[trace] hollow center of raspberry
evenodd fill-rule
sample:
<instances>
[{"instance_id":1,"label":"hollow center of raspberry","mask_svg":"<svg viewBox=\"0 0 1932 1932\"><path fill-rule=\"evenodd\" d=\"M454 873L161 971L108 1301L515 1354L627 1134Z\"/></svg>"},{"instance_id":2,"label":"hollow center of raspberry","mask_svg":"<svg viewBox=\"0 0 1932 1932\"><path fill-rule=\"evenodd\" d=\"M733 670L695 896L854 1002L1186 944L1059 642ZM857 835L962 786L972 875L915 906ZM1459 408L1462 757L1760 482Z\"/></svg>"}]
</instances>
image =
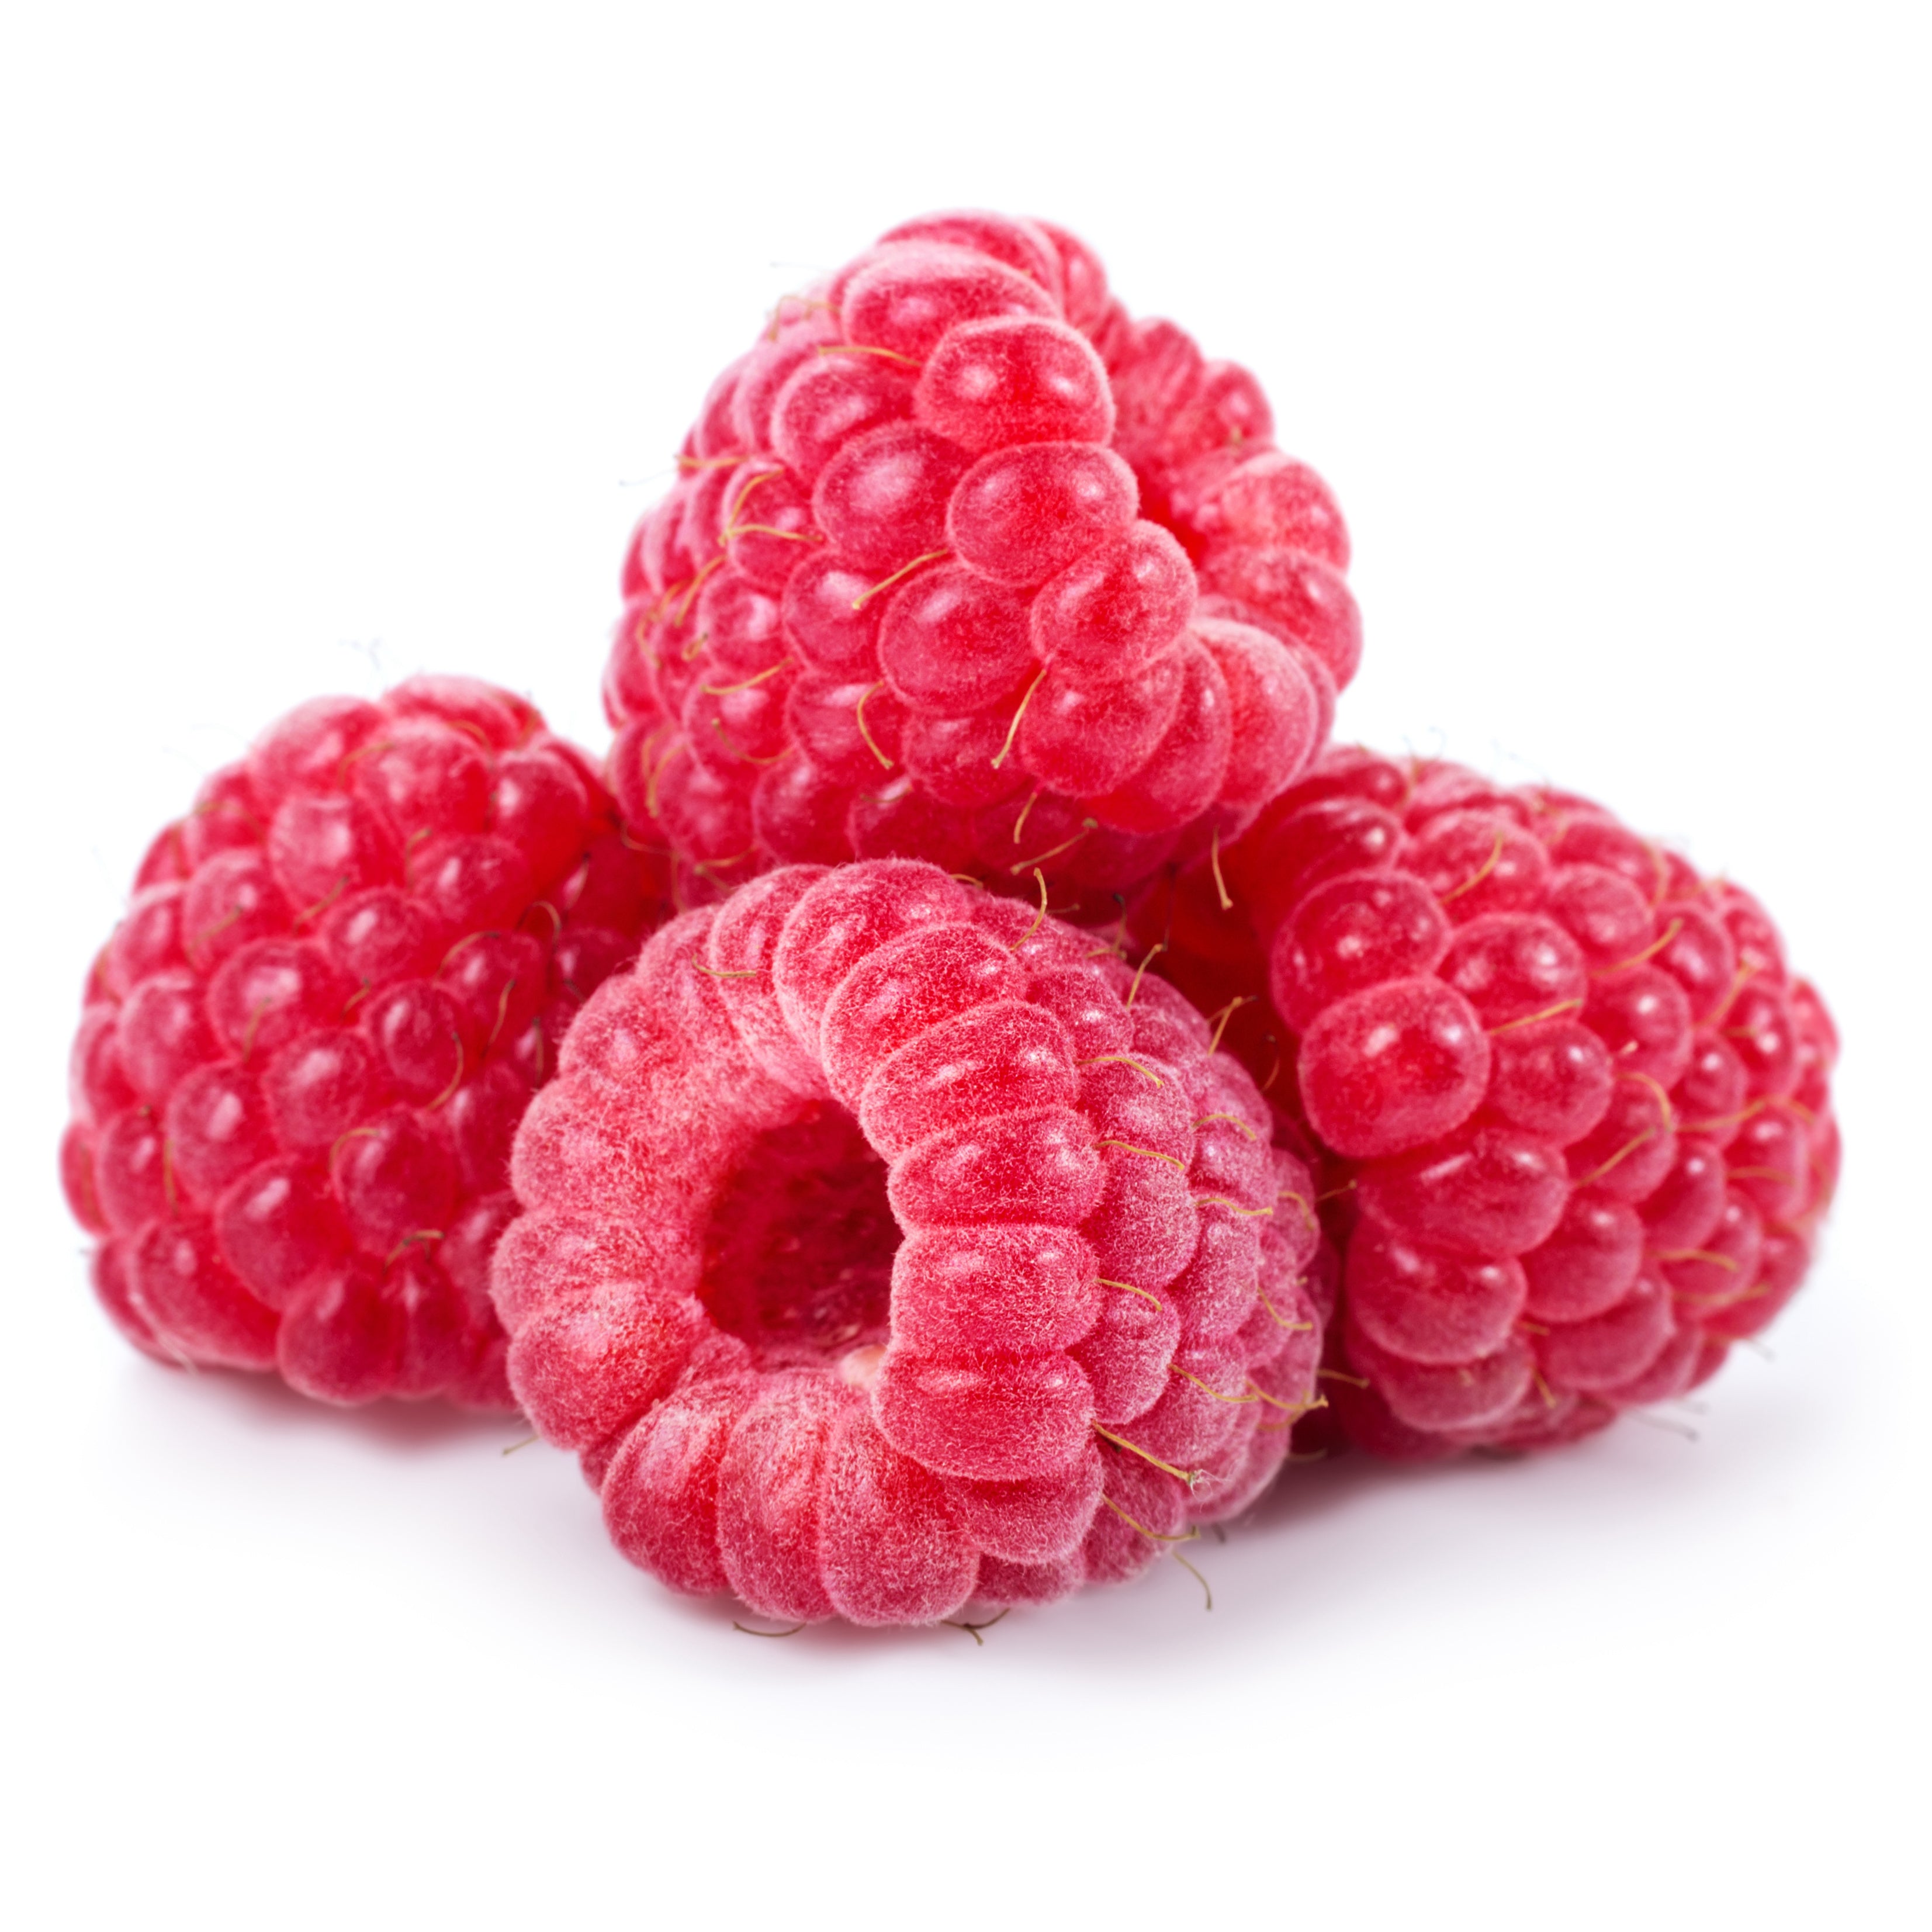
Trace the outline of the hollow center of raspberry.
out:
<instances>
[{"instance_id":1,"label":"hollow center of raspberry","mask_svg":"<svg viewBox=\"0 0 1932 1932\"><path fill-rule=\"evenodd\" d=\"M848 1112L833 1104L821 1104L802 1119L765 1133L728 1186L710 1220L700 1297L718 1325L748 1343L759 1368L819 1365L888 1340L891 1266L901 1236L886 1197L886 1170Z\"/></svg>"}]
</instances>

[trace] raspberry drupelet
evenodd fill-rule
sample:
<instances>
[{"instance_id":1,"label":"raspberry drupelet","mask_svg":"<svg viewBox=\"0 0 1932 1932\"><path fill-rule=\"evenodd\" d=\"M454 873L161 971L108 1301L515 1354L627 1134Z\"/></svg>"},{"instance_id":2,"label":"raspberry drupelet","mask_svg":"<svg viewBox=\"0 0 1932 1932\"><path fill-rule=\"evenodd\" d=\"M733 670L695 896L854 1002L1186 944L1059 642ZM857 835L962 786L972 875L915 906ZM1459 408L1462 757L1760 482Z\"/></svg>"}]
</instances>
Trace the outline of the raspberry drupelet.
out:
<instances>
[{"instance_id":1,"label":"raspberry drupelet","mask_svg":"<svg viewBox=\"0 0 1932 1932\"><path fill-rule=\"evenodd\" d=\"M1349 541L1334 499L1314 472L1274 448L1270 407L1252 374L1207 358L1174 324L1129 320L1089 249L1051 224L971 213L909 221L809 293L783 302L760 339L717 379L680 454L680 479L634 532L604 691L614 728L610 783L634 830L675 854L680 903L704 903L774 864L889 855L925 859L1026 898L1037 867L1065 910L1114 916L1120 895L1169 859L1229 840L1313 755L1360 657L1360 619L1345 580Z\"/></svg>"},{"instance_id":2,"label":"raspberry drupelet","mask_svg":"<svg viewBox=\"0 0 1932 1932\"><path fill-rule=\"evenodd\" d=\"M1840 1163L1828 1084L1837 1036L1816 991L1790 972L1778 932L1756 899L1634 834L1588 800L1540 787L1504 788L1450 763L1401 764L1361 750L1334 748L1219 858L1173 872L1137 901L1129 922L1144 944L1166 942L1158 965L1217 1022L1275 1106L1279 1136L1318 1168L1325 1239L1318 1268L1339 1282L1341 1312L1330 1335L1325 1426L1391 1456L1430 1456L1471 1446L1532 1448L1586 1436L1627 1408L1675 1396L1714 1373L1733 1342L1756 1334L1791 1298L1805 1274Z\"/></svg>"},{"instance_id":3,"label":"raspberry drupelet","mask_svg":"<svg viewBox=\"0 0 1932 1932\"><path fill-rule=\"evenodd\" d=\"M579 1453L622 1552L680 1590L734 1592L753 1610L782 1619L926 1623L979 1603L1037 1602L1136 1574L1202 1522L1243 1510L1282 1463L1293 1420L1312 1402L1324 1314L1301 1282L1316 1244L1306 1168L1269 1144L1268 1107L1179 994L1041 910L968 887L923 862L781 867L669 923L590 1001L518 1133L512 1172L521 1212L496 1247L492 1276L516 1396L548 1440Z\"/></svg>"},{"instance_id":4,"label":"raspberry drupelet","mask_svg":"<svg viewBox=\"0 0 1932 1932\"><path fill-rule=\"evenodd\" d=\"M297 1390L332 1402L444 1395L472 1407L513 1407L503 1369L504 1338L487 1296L488 1253L514 1208L506 1185L511 1137L578 1008L664 913L659 872L622 832L592 760L549 732L526 701L472 680L418 676L376 701L325 698L297 708L202 786L192 811L157 837L139 869L132 904L91 971L73 1058L73 1120L61 1147L62 1174L74 1214L98 1240L92 1279L110 1317L133 1344L164 1363L278 1370Z\"/></svg>"}]
</instances>

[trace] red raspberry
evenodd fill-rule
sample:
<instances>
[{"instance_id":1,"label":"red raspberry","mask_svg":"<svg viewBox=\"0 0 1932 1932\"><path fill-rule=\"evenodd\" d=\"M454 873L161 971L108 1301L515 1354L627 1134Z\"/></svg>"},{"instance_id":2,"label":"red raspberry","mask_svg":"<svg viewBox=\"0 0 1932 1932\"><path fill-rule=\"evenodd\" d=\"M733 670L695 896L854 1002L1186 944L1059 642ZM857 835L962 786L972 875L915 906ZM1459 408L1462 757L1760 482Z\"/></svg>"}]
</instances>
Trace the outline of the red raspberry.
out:
<instances>
[{"instance_id":1,"label":"red raspberry","mask_svg":"<svg viewBox=\"0 0 1932 1932\"><path fill-rule=\"evenodd\" d=\"M679 484L639 524L623 567L625 602L604 681L614 788L634 827L676 855L683 902L701 904L774 864L892 855L924 858L1026 898L1037 867L1073 911L1115 914L1118 896L1168 860L1231 838L1313 754L1360 655L1360 620L1344 580L1348 541L1335 502L1314 472L1273 448L1270 412L1253 377L1233 364L1210 362L1171 322L1130 322L1084 245L1049 224L970 213L908 222L810 294L783 302L760 340L718 379L681 453Z\"/></svg>"},{"instance_id":2,"label":"red raspberry","mask_svg":"<svg viewBox=\"0 0 1932 1932\"><path fill-rule=\"evenodd\" d=\"M61 1146L61 1170L76 1217L101 1240L93 1260L96 1290L128 1340L161 1361L276 1370L304 1393L336 1402L444 1394L472 1406L512 1406L485 1277L490 1248L514 1209L506 1184L510 1141L532 1090L549 1078L568 1019L662 914L658 879L622 836L593 766L521 699L470 680L418 676L377 701L314 700L272 727L245 759L207 779L190 813L157 837L139 870L133 902L91 973L73 1063L74 1120Z\"/></svg>"},{"instance_id":3,"label":"red raspberry","mask_svg":"<svg viewBox=\"0 0 1932 1932\"><path fill-rule=\"evenodd\" d=\"M1199 861L1150 890L1133 909L1136 930L1169 943L1161 966L1207 1010L1225 1010L1228 1040L1275 1102L1282 1136L1310 1152L1322 1175L1327 1269L1340 1274L1342 1315L1332 1334L1330 1400L1347 1433L1382 1454L1415 1457L1477 1444L1528 1448L1576 1438L1628 1407L1677 1395L1716 1371L1731 1342L1762 1329L1798 1288L1837 1178L1840 1146L1828 1088L1837 1038L1816 992L1789 973L1777 932L1754 899L1632 833L1590 802L1534 787L1506 790L1450 764L1403 766L1359 750L1331 751L1212 866Z\"/></svg>"},{"instance_id":4,"label":"red raspberry","mask_svg":"<svg viewBox=\"0 0 1932 1932\"><path fill-rule=\"evenodd\" d=\"M496 1250L492 1281L518 1397L548 1439L580 1453L620 1550L679 1589L735 1592L766 1615L878 1624L936 1620L966 1601L1036 1601L1136 1573L1196 1524L1243 1509L1280 1465L1292 1421L1311 1400L1322 1316L1298 1281L1317 1238L1312 1218L1274 1214L1276 1197L1307 1198L1306 1171L1268 1145L1267 1106L1182 998L1070 927L914 861L781 868L666 926L591 1002L564 1045L559 1080L532 1104L515 1142L512 1179L523 1210Z\"/></svg>"}]
</instances>

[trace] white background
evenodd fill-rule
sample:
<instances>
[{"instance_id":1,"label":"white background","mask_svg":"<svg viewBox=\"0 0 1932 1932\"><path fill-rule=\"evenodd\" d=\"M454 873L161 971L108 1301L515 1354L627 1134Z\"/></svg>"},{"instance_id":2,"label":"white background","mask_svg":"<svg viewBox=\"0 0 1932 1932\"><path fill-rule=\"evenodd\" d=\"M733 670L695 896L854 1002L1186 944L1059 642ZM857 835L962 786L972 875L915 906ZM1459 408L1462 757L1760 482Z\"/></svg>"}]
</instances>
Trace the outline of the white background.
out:
<instances>
[{"instance_id":1,"label":"white background","mask_svg":"<svg viewBox=\"0 0 1932 1932\"><path fill-rule=\"evenodd\" d=\"M900 4L212 7L23 8L0 44L0 547L6 684L4 1159L7 1388L1 1898L22 1926L633 1925L1892 1926L1922 1922L1928 1496L1927 981L1928 52L1922 12L1880 7ZM572 1466L512 1426L418 1410L338 1416L243 1378L172 1375L133 1356L93 1310L52 1173L76 988L149 833L269 717L319 688L367 691L420 666L495 676L601 746L596 691L621 547L706 384L776 296L915 211L964 202L1052 214L1092 241L1135 310L1167 313L1262 375L1286 444L1330 478L1353 524L1369 653L1342 732L1586 789L1762 893L1843 1024L1846 1182L1820 1267L1762 1358L1744 1350L1695 1406L1534 1464L1306 1472L1202 1564L1216 1606L1180 1570L967 1635L744 1636L620 1563Z\"/></svg>"}]
</instances>

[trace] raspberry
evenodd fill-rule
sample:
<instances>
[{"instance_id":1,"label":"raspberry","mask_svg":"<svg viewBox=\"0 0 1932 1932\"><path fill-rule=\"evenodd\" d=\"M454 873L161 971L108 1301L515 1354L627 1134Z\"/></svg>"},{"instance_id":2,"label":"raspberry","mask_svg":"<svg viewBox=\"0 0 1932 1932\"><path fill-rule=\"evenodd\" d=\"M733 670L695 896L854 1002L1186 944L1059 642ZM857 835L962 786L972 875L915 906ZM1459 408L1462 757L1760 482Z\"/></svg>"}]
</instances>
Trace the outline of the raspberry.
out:
<instances>
[{"instance_id":1,"label":"raspberry","mask_svg":"<svg viewBox=\"0 0 1932 1932\"><path fill-rule=\"evenodd\" d=\"M680 1590L729 1591L770 1616L880 1624L934 1621L967 1601L1036 1601L1136 1573L1195 1524L1244 1508L1281 1464L1292 1421L1311 1400L1323 1316L1298 1280L1316 1241L1314 1221L1274 1208L1312 1192L1302 1165L1268 1146L1267 1106L1180 995L1042 911L969 889L928 864L898 860L778 868L668 925L590 1002L517 1136L512 1174L521 1210L496 1250L492 1280L517 1396L549 1440L579 1453L622 1553Z\"/></svg>"},{"instance_id":2,"label":"raspberry","mask_svg":"<svg viewBox=\"0 0 1932 1932\"><path fill-rule=\"evenodd\" d=\"M638 836L674 855L680 903L704 903L774 865L890 855L926 859L1024 898L1038 868L1076 917L1114 916L1119 896L1168 861L1231 839L1313 755L1360 654L1360 622L1345 581L1348 538L1332 496L1310 470L1274 448L1269 406L1247 371L1210 361L1171 322L1130 321L1090 250L1050 224L958 213L906 223L817 290L782 303L758 343L720 376L680 454L678 484L639 524L624 563L621 616L604 678L614 790Z\"/></svg>"},{"instance_id":3,"label":"raspberry","mask_svg":"<svg viewBox=\"0 0 1932 1932\"><path fill-rule=\"evenodd\" d=\"M92 1268L98 1295L128 1340L163 1362L276 1370L304 1394L336 1402L445 1394L469 1406L511 1407L502 1331L487 1298L488 1256L514 1207L506 1184L512 1136L578 1006L636 947L662 910L659 879L625 840L592 765L520 699L470 680L418 676L376 702L315 700L272 726L245 759L207 779L191 812L156 838L140 868L131 904L90 974L73 1060L73 1120L61 1146L61 1172L75 1216L100 1241Z\"/></svg>"},{"instance_id":4,"label":"raspberry","mask_svg":"<svg viewBox=\"0 0 1932 1932\"><path fill-rule=\"evenodd\" d=\"M1268 806L1242 839L1148 888L1130 922L1144 941L1166 938L1161 968L1217 1018L1276 1107L1278 1132L1319 1169L1325 1242L1317 1272L1339 1278L1341 1313L1330 1334L1330 1399L1347 1435L1384 1454L1422 1457L1477 1445L1528 1449L1577 1438L1629 1407L1677 1395L1714 1372L1732 1342L1762 1330L1798 1288L1835 1184L1840 1150L1828 1089L1837 1037L1816 992L1789 973L1778 933L1754 899L1632 833L1588 801L1536 788L1504 789L1447 763L1406 767L1361 751L1334 749Z\"/></svg>"}]
</instances>

